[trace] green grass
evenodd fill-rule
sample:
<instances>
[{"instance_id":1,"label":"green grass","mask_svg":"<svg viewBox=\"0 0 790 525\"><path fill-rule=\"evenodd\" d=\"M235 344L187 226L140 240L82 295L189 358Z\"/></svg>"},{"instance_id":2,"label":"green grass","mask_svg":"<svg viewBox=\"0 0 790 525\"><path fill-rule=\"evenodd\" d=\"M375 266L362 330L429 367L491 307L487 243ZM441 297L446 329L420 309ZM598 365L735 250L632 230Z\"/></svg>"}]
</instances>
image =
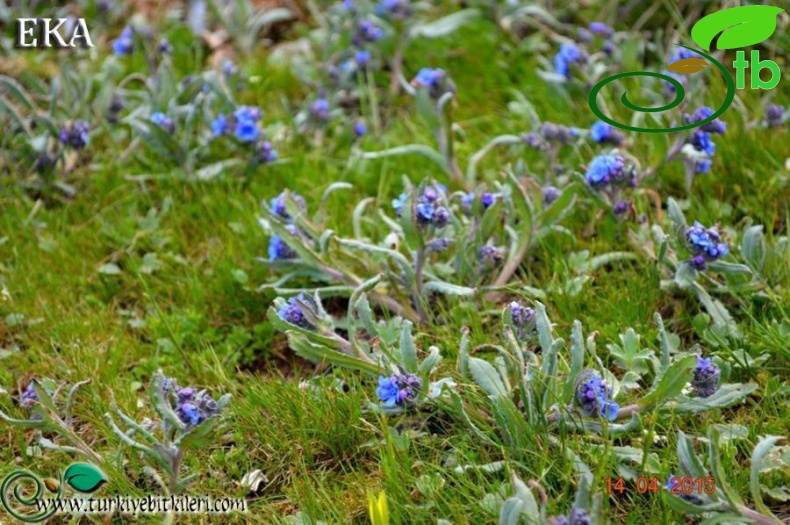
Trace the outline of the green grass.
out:
<instances>
[{"instance_id":1,"label":"green grass","mask_svg":"<svg viewBox=\"0 0 790 525\"><path fill-rule=\"evenodd\" d=\"M498 517L481 502L510 481L509 472L538 480L549 493L551 514L566 513L576 490L571 461L548 447L545 432L530 436L531 449L514 452L482 443L457 420L437 412L387 419L362 409L374 395L375 384L352 373L322 372L311 389L299 385L317 372L289 351L284 336L273 331L265 316L274 295L255 290L274 275L254 259L266 255L267 239L256 223L260 202L289 187L315 206L327 184L343 179L355 187L331 198L328 210L330 228L351 232L349 208L366 195L387 202L399 193L403 174L416 183L424 177L442 177L427 161L410 157L350 164L351 144L330 142L317 149L298 137L281 147L289 162L261 169L248 181L226 177L206 184L171 180L137 183L124 177L141 171L134 162L122 165L107 144L92 145L90 163L68 176L79 192L73 201L49 207L38 205L11 185L0 196L0 277L10 296L0 302L0 349L0 385L14 398L34 376L72 383L89 378L93 382L80 392L74 411L83 439L107 458L108 494L147 494L140 457L122 448L103 418L113 394L120 406L139 419L152 414L142 387L159 367L180 381L234 394L220 437L203 452L186 458L186 465L201 476L188 490L194 495L246 496L239 482L246 472L260 468L270 481L249 501L250 514L223 518L227 522L280 523L297 514L331 524L367 521L367 492L385 490L394 523L494 523ZM513 89L525 93L543 119L587 128L593 121L581 91L563 99L535 75L535 58L511 48L501 55L506 39L489 21L479 21L451 37L411 46L405 60L407 74L429 63L450 70L459 91L456 116L466 135L458 147L461 164L494 134L525 131L530 123L508 111ZM662 167L648 184L663 196L687 199L694 217L707 224L765 223L768 237L788 234L788 131L743 130L742 118L734 108L727 114L728 132L718 143L712 175L698 178L686 196L680 163ZM788 377L787 287L780 304L728 301L745 332L741 348L753 357L765 354L768 360L756 370L733 369L733 380L757 382L759 389L741 406L691 417L644 417L643 423L668 439L652 446L664 471L676 467L675 442L678 430L697 436L712 424L745 425L749 435L725 450L723 467L732 486L747 496L749 456L760 435L787 435L790 424ZM735 348L710 348L692 322L701 309L695 301L658 290L659 275L652 262L643 259L614 264L596 273L578 296L552 293L546 302L557 332L567 340L574 318L597 333L599 350L632 326L649 348L658 348L652 314L658 311L687 348L697 343L724 357ZM577 236L575 245L547 244L530 253L516 277L535 288L563 284L571 277L566 260L569 251L589 250L594 254L628 249L625 229L608 216L599 221L592 236L581 235L593 212L580 208L568 226ZM263 80L245 94L245 102L263 106L267 122L286 119L289 108L309 92L291 74L267 65L262 55L245 59L244 69ZM447 374L454 374L461 326L471 326L473 345L491 342L501 328L470 305L456 305L453 324L417 330L419 346L440 345ZM17 465L44 474L71 462L65 453L35 451L33 432L6 427L0 438L0 472ZM432 141L408 97L402 96L385 108L385 134L361 141L364 150ZM676 523L683 519L656 496L631 494L609 498L608 520L618 523ZM576 452L598 472L597 491L603 491L605 477L616 476L613 455L604 456L590 445L605 443L601 438L568 433L560 435L564 447ZM656 163L665 148L664 137L639 135L631 152L646 164ZM480 174L491 180L515 155L503 149L486 160ZM566 164L579 167L593 158L592 148L564 151ZM494 472L456 468L505 460L508 466ZM759 93L738 92L748 113L758 106ZM611 442L640 447L642 433L632 432ZM122 267L121 276L102 275L96 270L109 261ZM146 274L143 256L156 252L161 267ZM5 394L0 400L3 411L23 414ZM785 78L775 94L777 102L788 102ZM774 485L789 484L787 471L774 475ZM531 166L538 157L528 150L518 154ZM183 522L215 522L211 517L183 517Z\"/></svg>"}]
</instances>

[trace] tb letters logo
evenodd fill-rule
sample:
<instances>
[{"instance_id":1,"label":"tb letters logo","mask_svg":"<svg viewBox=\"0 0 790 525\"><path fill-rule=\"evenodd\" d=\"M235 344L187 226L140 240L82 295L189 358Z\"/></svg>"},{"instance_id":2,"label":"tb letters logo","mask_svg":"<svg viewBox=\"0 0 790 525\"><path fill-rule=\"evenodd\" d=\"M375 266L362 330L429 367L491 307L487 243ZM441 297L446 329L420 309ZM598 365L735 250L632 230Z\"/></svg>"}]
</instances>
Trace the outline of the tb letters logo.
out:
<instances>
[{"instance_id":1,"label":"tb letters logo","mask_svg":"<svg viewBox=\"0 0 790 525\"><path fill-rule=\"evenodd\" d=\"M750 83L752 89L772 89L780 82L781 74L778 65L771 60L761 60L757 50L752 50L749 62L744 51L738 51L733 66L737 72L734 80L725 66L703 51L679 45L703 58L687 58L671 63L667 69L679 74L692 74L704 70L712 63L722 74L727 86L724 102L712 115L701 121L670 128L649 128L632 126L618 122L605 115L597 105L597 95L605 85L620 78L646 76L660 78L670 83L675 89L675 99L668 104L658 107L642 107L629 102L626 91L621 96L622 104L633 111L648 113L666 111L679 105L685 97L685 88L674 76L652 72L626 72L607 77L594 86L589 95L588 102L593 113L603 121L618 128L636 132L659 133L682 131L702 126L716 119L726 111L734 99L736 89L744 89L746 85L746 69L751 68ZM714 45L716 49L734 49L758 44L769 38L775 32L777 15L784 10L776 7L756 5L731 8L708 15L698 21L691 30L691 37L697 45L709 52ZM759 77L762 69L770 70L770 79L765 81Z\"/></svg>"}]
</instances>

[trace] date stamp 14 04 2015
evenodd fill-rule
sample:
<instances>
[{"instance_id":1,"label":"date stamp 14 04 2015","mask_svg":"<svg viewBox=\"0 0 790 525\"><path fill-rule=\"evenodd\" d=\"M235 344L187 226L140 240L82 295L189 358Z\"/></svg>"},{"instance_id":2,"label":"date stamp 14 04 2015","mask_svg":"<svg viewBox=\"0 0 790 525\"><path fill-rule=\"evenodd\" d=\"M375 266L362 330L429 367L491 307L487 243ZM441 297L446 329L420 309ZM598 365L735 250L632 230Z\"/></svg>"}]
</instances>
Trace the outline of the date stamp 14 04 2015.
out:
<instances>
[{"instance_id":1,"label":"date stamp 14 04 2015","mask_svg":"<svg viewBox=\"0 0 790 525\"><path fill-rule=\"evenodd\" d=\"M701 477L681 476L670 476L668 483L664 484L656 477L648 477L640 476L631 482L626 482L622 477L605 479L607 494L612 495L618 495L635 489L639 494L656 493L665 488L670 494L678 496L685 496L707 494L714 494L716 487L714 476Z\"/></svg>"}]
</instances>

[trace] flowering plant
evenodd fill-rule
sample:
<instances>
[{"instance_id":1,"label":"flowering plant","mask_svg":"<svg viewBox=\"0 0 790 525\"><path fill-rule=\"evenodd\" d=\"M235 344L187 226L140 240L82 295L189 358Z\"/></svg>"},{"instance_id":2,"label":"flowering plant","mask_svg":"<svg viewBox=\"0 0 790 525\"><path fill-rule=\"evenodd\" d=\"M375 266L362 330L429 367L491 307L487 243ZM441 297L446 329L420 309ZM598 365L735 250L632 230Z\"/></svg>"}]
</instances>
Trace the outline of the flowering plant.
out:
<instances>
[{"instance_id":1,"label":"flowering plant","mask_svg":"<svg viewBox=\"0 0 790 525\"><path fill-rule=\"evenodd\" d=\"M179 493L195 478L196 474L182 477L182 463L185 453L206 446L220 421L220 414L230 401L230 393L215 401L206 391L188 387L179 387L176 381L166 377L159 371L153 375L149 392L151 403L159 418L158 422L147 418L139 423L122 411L113 401L112 406L114 414L109 412L105 414L105 418L116 435L124 444L141 453L142 457L163 470L168 475L165 481L150 464L146 470L157 482L166 495ZM123 431L115 421L116 416L129 428Z\"/></svg>"}]
</instances>

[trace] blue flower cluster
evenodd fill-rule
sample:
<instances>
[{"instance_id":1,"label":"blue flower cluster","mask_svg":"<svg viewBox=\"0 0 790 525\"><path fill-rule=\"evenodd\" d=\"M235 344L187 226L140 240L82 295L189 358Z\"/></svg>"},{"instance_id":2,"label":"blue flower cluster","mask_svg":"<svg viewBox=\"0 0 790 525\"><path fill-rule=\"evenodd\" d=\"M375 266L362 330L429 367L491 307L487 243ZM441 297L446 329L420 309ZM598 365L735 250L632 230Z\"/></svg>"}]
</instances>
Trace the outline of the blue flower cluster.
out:
<instances>
[{"instance_id":1,"label":"blue flower cluster","mask_svg":"<svg viewBox=\"0 0 790 525\"><path fill-rule=\"evenodd\" d=\"M560 516L555 519L556 525L591 525L592 520L588 513L584 509L573 508L567 516Z\"/></svg>"},{"instance_id":2,"label":"blue flower cluster","mask_svg":"<svg viewBox=\"0 0 790 525\"><path fill-rule=\"evenodd\" d=\"M590 32L596 35L606 38L613 36L615 30L606 24L602 22L591 22L589 25Z\"/></svg>"},{"instance_id":3,"label":"blue flower cluster","mask_svg":"<svg viewBox=\"0 0 790 525\"><path fill-rule=\"evenodd\" d=\"M709 397L715 393L719 388L720 370L718 366L709 359L704 358L697 356L697 365L693 372L692 388L694 389L698 397L703 398Z\"/></svg>"},{"instance_id":4,"label":"blue flower cluster","mask_svg":"<svg viewBox=\"0 0 790 525\"><path fill-rule=\"evenodd\" d=\"M715 154L716 146L712 139L712 134L723 134L726 130L726 124L717 118L694 130L687 142L698 152L703 153L706 158L693 158L695 174L705 174L709 173L712 163L711 157ZM699 122L713 115L714 111L710 108L706 106L702 106L690 115L685 115L685 119L687 123L694 123Z\"/></svg>"},{"instance_id":5,"label":"blue flower cluster","mask_svg":"<svg viewBox=\"0 0 790 525\"><path fill-rule=\"evenodd\" d=\"M33 381L28 383L28 384L24 392L20 397L19 401L19 405L25 408L29 409L39 402L39 399L35 391Z\"/></svg>"},{"instance_id":6,"label":"blue flower cluster","mask_svg":"<svg viewBox=\"0 0 790 525\"><path fill-rule=\"evenodd\" d=\"M686 123L694 123L699 122L708 118L714 114L714 110L706 106L702 106L696 110L693 114L685 116ZM712 121L705 124L698 129L710 133L723 134L726 130L726 124L718 118L717 118Z\"/></svg>"},{"instance_id":7,"label":"blue flower cluster","mask_svg":"<svg viewBox=\"0 0 790 525\"><path fill-rule=\"evenodd\" d=\"M357 26L356 31L352 38L352 45L359 47L367 43L374 43L381 39L383 34L382 30L374 25L371 21L363 20Z\"/></svg>"},{"instance_id":8,"label":"blue flower cluster","mask_svg":"<svg viewBox=\"0 0 790 525\"><path fill-rule=\"evenodd\" d=\"M399 20L405 19L410 16L413 11L410 0L380 0L377 6L377 15Z\"/></svg>"},{"instance_id":9,"label":"blue flower cluster","mask_svg":"<svg viewBox=\"0 0 790 525\"><path fill-rule=\"evenodd\" d=\"M269 259L271 262L283 260L289 260L297 258L297 254L295 250L290 247L278 234L273 234L269 241L268 251ZM290 224L286 226L290 234L297 237L298 231L295 225Z\"/></svg>"},{"instance_id":10,"label":"blue flower cluster","mask_svg":"<svg viewBox=\"0 0 790 525\"><path fill-rule=\"evenodd\" d=\"M592 125L590 129L590 135L593 141L600 144L604 144L607 143L617 145L621 143L624 137L622 133L612 126L602 121L598 121Z\"/></svg>"},{"instance_id":11,"label":"blue flower cluster","mask_svg":"<svg viewBox=\"0 0 790 525\"><path fill-rule=\"evenodd\" d=\"M785 108L782 106L774 104L768 104L765 109L765 116L766 124L770 127L776 127L782 124L785 111Z\"/></svg>"},{"instance_id":12,"label":"blue flower cluster","mask_svg":"<svg viewBox=\"0 0 790 525\"><path fill-rule=\"evenodd\" d=\"M241 142L253 142L259 139L261 134L258 125L258 123L262 117L262 112L258 107L242 106L235 110L231 117L221 114L216 117L211 125L213 137L218 137L227 133L233 127L233 133Z\"/></svg>"},{"instance_id":13,"label":"blue flower cluster","mask_svg":"<svg viewBox=\"0 0 790 525\"><path fill-rule=\"evenodd\" d=\"M60 142L77 150L83 149L89 142L89 135L90 127L88 123L81 120L66 123L59 131L59 138Z\"/></svg>"},{"instance_id":14,"label":"blue flower cluster","mask_svg":"<svg viewBox=\"0 0 790 525\"><path fill-rule=\"evenodd\" d=\"M417 74L411 82L412 87L427 89L429 94L432 98L437 99L448 92L455 93L455 86L447 73L443 69L437 68L422 68Z\"/></svg>"},{"instance_id":15,"label":"blue flower cluster","mask_svg":"<svg viewBox=\"0 0 790 525\"><path fill-rule=\"evenodd\" d=\"M161 112L156 112L150 115L150 121L161 127L169 133L172 134L175 130L175 125L171 118Z\"/></svg>"},{"instance_id":16,"label":"blue flower cluster","mask_svg":"<svg viewBox=\"0 0 790 525\"><path fill-rule=\"evenodd\" d=\"M450 213L447 207L441 204L446 188L442 185L437 184L425 187L422 194L417 200L415 204L415 216L417 223L423 226L433 225L437 228L443 228L449 221L450 217ZM408 196L406 193L402 193L398 198L392 201L392 205L396 213L400 218L403 212L403 207L407 200Z\"/></svg>"},{"instance_id":17,"label":"blue flower cluster","mask_svg":"<svg viewBox=\"0 0 790 525\"><path fill-rule=\"evenodd\" d=\"M522 141L528 146L534 149L541 150L546 149L547 145L545 141L541 137L538 133L532 132L527 133L522 133L521 136Z\"/></svg>"},{"instance_id":18,"label":"blue flower cluster","mask_svg":"<svg viewBox=\"0 0 790 525\"><path fill-rule=\"evenodd\" d=\"M379 384L376 390L377 397L384 406L390 408L407 404L416 400L423 386L423 380L418 376L414 374L404 373L393 373L389 377L379 376Z\"/></svg>"},{"instance_id":19,"label":"blue flower cluster","mask_svg":"<svg viewBox=\"0 0 790 525\"><path fill-rule=\"evenodd\" d=\"M526 339L529 334L535 329L535 311L531 307L525 306L516 301L512 301L509 306L511 320L517 332L516 334L519 339Z\"/></svg>"},{"instance_id":20,"label":"blue flower cluster","mask_svg":"<svg viewBox=\"0 0 790 525\"><path fill-rule=\"evenodd\" d=\"M614 421L617 417L619 405L611 399L612 391L611 387L593 370L588 369L580 373L576 381L576 400L582 413L587 416L598 415Z\"/></svg>"},{"instance_id":21,"label":"blue flower cluster","mask_svg":"<svg viewBox=\"0 0 790 525\"><path fill-rule=\"evenodd\" d=\"M727 244L723 242L718 232L714 229L707 229L698 222L686 230L685 235L689 249L693 255L688 263L694 268L701 271L706 268L706 263L716 260L728 254L730 249Z\"/></svg>"},{"instance_id":22,"label":"blue flower cluster","mask_svg":"<svg viewBox=\"0 0 790 525\"><path fill-rule=\"evenodd\" d=\"M19 405L31 412L33 409L40 401L34 387L34 382L30 380L25 390L20 397L19 401ZM41 414L32 414L29 420L41 420ZM49 390L47 390L50 394Z\"/></svg>"},{"instance_id":23,"label":"blue flower cluster","mask_svg":"<svg viewBox=\"0 0 790 525\"><path fill-rule=\"evenodd\" d=\"M607 186L634 184L633 176L626 167L624 158L616 154L607 154L596 157L591 163L586 172L585 177L587 183L593 188L598 189Z\"/></svg>"},{"instance_id":24,"label":"blue flower cluster","mask_svg":"<svg viewBox=\"0 0 790 525\"><path fill-rule=\"evenodd\" d=\"M449 246L452 242L452 239L447 237L439 237L431 240L426 243L426 253L439 253L445 251Z\"/></svg>"},{"instance_id":25,"label":"blue flower cluster","mask_svg":"<svg viewBox=\"0 0 790 525\"><path fill-rule=\"evenodd\" d=\"M573 43L563 43L553 60L555 71L556 73L569 79L570 73L570 69L573 64L579 64L586 61L586 54L580 47Z\"/></svg>"},{"instance_id":26,"label":"blue flower cluster","mask_svg":"<svg viewBox=\"0 0 790 525\"><path fill-rule=\"evenodd\" d=\"M163 383L163 388L166 394L172 395L173 404L173 408L180 421L186 425L188 429L196 426L202 423L211 417L216 415L220 412L217 402L204 390L198 391L194 388L190 387L179 387L175 379L165 379Z\"/></svg>"},{"instance_id":27,"label":"blue flower cluster","mask_svg":"<svg viewBox=\"0 0 790 525\"><path fill-rule=\"evenodd\" d=\"M312 298L304 293L300 293L298 296L290 298L286 303L281 306L277 313L280 318L285 321L305 329L313 328L304 313L300 304L300 302L311 305L313 304Z\"/></svg>"},{"instance_id":28,"label":"blue flower cluster","mask_svg":"<svg viewBox=\"0 0 790 525\"><path fill-rule=\"evenodd\" d=\"M127 55L132 53L134 49L134 45L133 30L131 26L127 26L122 32L120 36L113 42L113 50L116 55Z\"/></svg>"},{"instance_id":29,"label":"blue flower cluster","mask_svg":"<svg viewBox=\"0 0 790 525\"><path fill-rule=\"evenodd\" d=\"M257 151L258 161L264 164L267 164L276 161L278 157L278 152L269 141L262 141L259 145Z\"/></svg>"},{"instance_id":30,"label":"blue flower cluster","mask_svg":"<svg viewBox=\"0 0 790 525\"><path fill-rule=\"evenodd\" d=\"M287 211L286 200L288 196L303 209L306 209L306 204L304 198L297 194L292 192L289 194L284 191L269 201L272 212L283 219L290 221L292 218ZM275 234L270 238L268 252L270 261L285 260L297 258L297 253L280 236ZM288 231L295 237L299 235L299 231L294 224L287 224Z\"/></svg>"},{"instance_id":31,"label":"blue flower cluster","mask_svg":"<svg viewBox=\"0 0 790 525\"><path fill-rule=\"evenodd\" d=\"M476 197L475 192L468 192L461 197L461 209L466 216L472 216L472 210ZM480 197L480 202L484 210L487 209L497 202L498 195L490 192L483 192Z\"/></svg>"},{"instance_id":32,"label":"blue flower cluster","mask_svg":"<svg viewBox=\"0 0 790 525\"><path fill-rule=\"evenodd\" d=\"M319 122L326 122L329 120L330 102L325 98L322 97L315 100L310 106L309 111L310 116L314 121Z\"/></svg>"},{"instance_id":33,"label":"blue flower cluster","mask_svg":"<svg viewBox=\"0 0 790 525\"><path fill-rule=\"evenodd\" d=\"M545 122L541 127L540 132L542 136L546 141L566 144L575 140L579 135L579 129L549 122Z\"/></svg>"}]
</instances>

